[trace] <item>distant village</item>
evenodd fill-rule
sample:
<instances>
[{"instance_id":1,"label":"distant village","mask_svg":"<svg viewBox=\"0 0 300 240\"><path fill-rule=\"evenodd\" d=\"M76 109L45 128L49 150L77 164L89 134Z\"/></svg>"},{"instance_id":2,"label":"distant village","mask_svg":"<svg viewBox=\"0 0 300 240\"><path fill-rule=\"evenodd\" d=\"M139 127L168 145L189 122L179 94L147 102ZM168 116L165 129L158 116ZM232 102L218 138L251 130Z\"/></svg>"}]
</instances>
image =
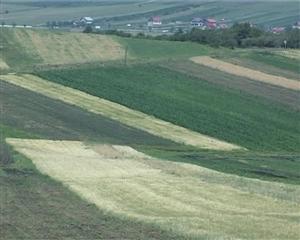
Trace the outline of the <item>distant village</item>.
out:
<instances>
[{"instance_id":1,"label":"distant village","mask_svg":"<svg viewBox=\"0 0 300 240\"><path fill-rule=\"evenodd\" d=\"M133 24L129 22L126 24L121 26L110 23L102 23L95 19L91 17L83 17L77 20L69 21L58 21L47 22L44 26L40 26L37 28L43 28L43 27L55 29L62 28L70 28L77 29L84 28L89 26L98 31L103 30L114 29L126 31L137 31L137 32L142 30L150 32L171 33L179 29L186 30L193 28L197 28L203 30L225 29L229 28L232 23L229 19L217 19L210 17L205 18L203 17L195 17L189 22L176 21L174 22L164 22L160 16L153 16L148 19L148 21L143 24ZM300 29L300 20L287 27L277 26L270 27L266 30L275 34L279 34L286 31L288 29ZM1 27L32 28L36 26L23 25L11 24L9 25L2 22L0 26ZM252 27L257 25L251 23L250 23Z\"/></svg>"},{"instance_id":2,"label":"distant village","mask_svg":"<svg viewBox=\"0 0 300 240\"><path fill-rule=\"evenodd\" d=\"M160 29L162 33L166 33L170 31L170 26L171 28L173 24L177 27L190 28L196 28L204 30L225 29L230 28L229 20L223 19L218 20L214 18L208 18L196 17L192 19L190 23L182 22L183 21L178 21L171 23L163 23L161 16L153 16L148 19L148 21L145 25L149 31L157 29ZM92 17L84 17L79 20L73 22L73 26L78 27L93 26L96 30L100 30L103 28L101 25L97 25ZM273 32L274 34L278 34L282 32L286 31L287 27L275 26L276 27L271 27L267 29L269 32ZM289 28L296 29L300 29L300 20L289 26ZM129 29L134 29L134 24L128 23L122 28ZM251 24L252 27L256 26L255 24Z\"/></svg>"}]
</instances>

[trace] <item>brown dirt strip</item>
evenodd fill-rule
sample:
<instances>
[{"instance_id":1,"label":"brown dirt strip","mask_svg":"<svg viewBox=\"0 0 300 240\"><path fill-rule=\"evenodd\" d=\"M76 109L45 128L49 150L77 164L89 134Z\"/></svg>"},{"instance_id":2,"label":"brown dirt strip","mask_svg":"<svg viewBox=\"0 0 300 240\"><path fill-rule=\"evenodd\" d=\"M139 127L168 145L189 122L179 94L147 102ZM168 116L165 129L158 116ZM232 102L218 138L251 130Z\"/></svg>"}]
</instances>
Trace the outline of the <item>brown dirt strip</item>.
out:
<instances>
[{"instance_id":1,"label":"brown dirt strip","mask_svg":"<svg viewBox=\"0 0 300 240\"><path fill-rule=\"evenodd\" d=\"M258 71L240 66L229 63L206 56L203 56L199 57L195 57L191 58L192 61L198 64L199 64L216 69L235 75L248 78L254 80L286 88L299 91L300 89L300 83L296 80L294 80L286 78L268 74Z\"/></svg>"},{"instance_id":2,"label":"brown dirt strip","mask_svg":"<svg viewBox=\"0 0 300 240\"><path fill-rule=\"evenodd\" d=\"M50 82L35 76L28 74L20 75L22 76L11 74L9 75L4 75L0 76L0 79L10 83L39 93L51 98L59 100L82 108L94 113L99 114L120 122L124 124L147 132L156 136L171 140L175 142L193 146L206 149L230 151L233 150L242 150L242 147L219 140L193 131L173 124L134 110L113 102L90 95L81 91Z\"/></svg>"}]
</instances>

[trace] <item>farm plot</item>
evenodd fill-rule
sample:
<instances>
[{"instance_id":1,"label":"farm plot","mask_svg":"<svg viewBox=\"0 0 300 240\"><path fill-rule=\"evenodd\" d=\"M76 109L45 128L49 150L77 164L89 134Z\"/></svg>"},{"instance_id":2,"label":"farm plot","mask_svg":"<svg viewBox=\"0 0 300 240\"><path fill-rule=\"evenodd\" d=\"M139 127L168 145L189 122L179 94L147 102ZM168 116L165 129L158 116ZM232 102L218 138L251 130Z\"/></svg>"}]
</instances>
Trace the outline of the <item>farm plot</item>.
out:
<instances>
[{"instance_id":1,"label":"farm plot","mask_svg":"<svg viewBox=\"0 0 300 240\"><path fill-rule=\"evenodd\" d=\"M216 69L235 75L244 77L269 84L278 86L294 90L300 90L300 85L299 81L295 80L268 74L240 66L235 65L230 63L215 59L212 58L207 56L202 56L204 57L195 57L191 58L192 61L196 63Z\"/></svg>"},{"instance_id":2,"label":"farm plot","mask_svg":"<svg viewBox=\"0 0 300 240\"><path fill-rule=\"evenodd\" d=\"M34 55L41 59L41 64L67 64L87 62L103 61L118 60L124 55L124 51L119 43L115 41L109 36L91 35L79 33L65 33L46 31L25 30L21 29L14 29L14 35L16 40L28 54Z\"/></svg>"},{"instance_id":3,"label":"farm plot","mask_svg":"<svg viewBox=\"0 0 300 240\"><path fill-rule=\"evenodd\" d=\"M94 113L103 115L114 120L121 122L129 126L143 130L151 134L180 143L207 149L231 151L229 150L240 150L244 149L236 145L232 144L204 135L156 118L148 115L128 108L119 104L87 94L87 93L47 81L35 76L26 74L19 76L10 74L12 75L2 75L0 78L5 81L39 93L49 97L63 101L70 104L75 105Z\"/></svg>"},{"instance_id":4,"label":"farm plot","mask_svg":"<svg viewBox=\"0 0 300 240\"><path fill-rule=\"evenodd\" d=\"M163 161L149 157L129 147L114 145L86 145L81 142L71 141L63 141L7 139L8 143L13 146L15 150L30 158L41 172L59 181L86 200L93 203L101 209L117 215L157 224L161 227L189 237L201 238L260 239L267 237L271 239L299 239L300 216L299 207L300 186L267 182L224 174L193 165Z\"/></svg>"}]
</instances>

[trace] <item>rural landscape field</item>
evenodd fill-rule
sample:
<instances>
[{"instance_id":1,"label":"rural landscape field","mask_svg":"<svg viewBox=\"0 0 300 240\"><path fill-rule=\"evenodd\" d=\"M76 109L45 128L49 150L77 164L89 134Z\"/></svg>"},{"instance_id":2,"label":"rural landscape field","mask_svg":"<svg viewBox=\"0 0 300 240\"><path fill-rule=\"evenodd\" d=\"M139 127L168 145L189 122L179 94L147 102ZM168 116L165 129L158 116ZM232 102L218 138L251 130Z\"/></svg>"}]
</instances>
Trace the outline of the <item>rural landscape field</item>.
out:
<instances>
[{"instance_id":1,"label":"rural landscape field","mask_svg":"<svg viewBox=\"0 0 300 240\"><path fill-rule=\"evenodd\" d=\"M89 1L8 0L1 2L0 51L0 240L30 239L105 239L158 239L256 239L263 240L300 239L300 31L294 22L299 20L299 2L295 1L196 1L116 1L101 0ZM190 20L198 16L231 20L213 29L190 27ZM76 18L91 16L94 22L78 26L68 24ZM148 19L153 16L162 16L161 26L149 28ZM274 33L275 26L284 26L282 33ZM50 26L46 22L61 22Z\"/></svg>"}]
</instances>

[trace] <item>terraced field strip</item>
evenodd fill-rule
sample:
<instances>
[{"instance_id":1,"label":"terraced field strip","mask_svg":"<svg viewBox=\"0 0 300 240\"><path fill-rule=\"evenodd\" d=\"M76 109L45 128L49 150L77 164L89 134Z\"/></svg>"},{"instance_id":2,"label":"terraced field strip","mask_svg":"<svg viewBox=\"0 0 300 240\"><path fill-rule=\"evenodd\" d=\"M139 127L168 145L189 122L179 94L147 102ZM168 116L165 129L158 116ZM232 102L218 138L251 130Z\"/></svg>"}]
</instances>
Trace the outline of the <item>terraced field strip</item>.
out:
<instances>
[{"instance_id":1,"label":"terraced field strip","mask_svg":"<svg viewBox=\"0 0 300 240\"><path fill-rule=\"evenodd\" d=\"M200 57L196 57L190 58L193 62L225 72L235 75L245 77L254 80L274 85L290 89L299 91L300 89L300 85L299 81L269 74L268 74L258 71L244 67L236 65L223 61L219 60L206 56L202 56Z\"/></svg>"},{"instance_id":2,"label":"terraced field strip","mask_svg":"<svg viewBox=\"0 0 300 240\"><path fill-rule=\"evenodd\" d=\"M132 127L143 130L151 134L180 143L194 146L206 149L220 150L224 150L228 151L233 150L240 150L245 148L219 140L187 129L134 110L113 102L97 97L84 93L84 92L47 81L33 75L28 74L20 75L20 76L11 74L9 75L4 75L0 76L0 79L16 85L39 93L52 98L57 99L82 108L94 113L103 115L107 117L125 124Z\"/></svg>"},{"instance_id":3,"label":"terraced field strip","mask_svg":"<svg viewBox=\"0 0 300 240\"><path fill-rule=\"evenodd\" d=\"M30 140L22 139L7 139L6 141L17 151L31 159L38 169L43 173L61 182L86 200L111 213L136 219L147 222L158 224L163 228L191 237L210 239L265 239L266 235L270 239L299 239L300 215L299 205L300 191L299 186L262 181L221 173L191 164L169 162L152 158L126 146L112 145L86 145L81 142L73 141Z\"/></svg>"}]
</instances>

